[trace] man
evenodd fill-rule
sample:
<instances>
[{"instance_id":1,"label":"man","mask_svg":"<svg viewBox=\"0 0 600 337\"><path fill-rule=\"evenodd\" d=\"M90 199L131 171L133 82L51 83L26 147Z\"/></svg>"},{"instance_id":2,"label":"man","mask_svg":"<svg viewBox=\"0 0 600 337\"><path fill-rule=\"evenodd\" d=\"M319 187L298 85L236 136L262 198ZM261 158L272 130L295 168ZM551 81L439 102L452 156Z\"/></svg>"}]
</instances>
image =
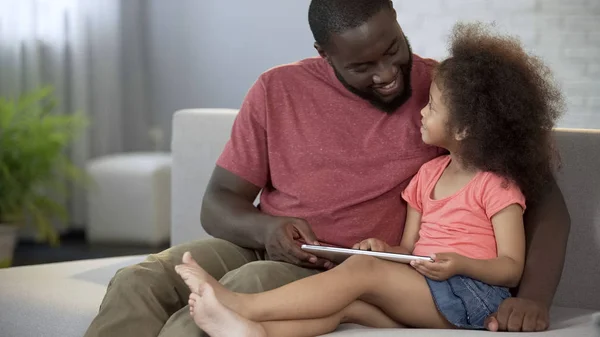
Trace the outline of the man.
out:
<instances>
[{"instance_id":1,"label":"man","mask_svg":"<svg viewBox=\"0 0 600 337\"><path fill-rule=\"evenodd\" d=\"M400 193L421 165L444 152L421 143L419 110L427 103L434 62L413 54L397 20L390 0L312 0L309 11L309 22L320 58L314 58L275 68L264 73L250 89L233 126L231 137L214 170L202 204L201 221L206 231L217 238L184 244L150 257L143 263L120 270L112 280L98 314L85 336L193 336L199 334L186 307L189 291L173 269L188 249L201 266L230 289L241 292L260 292L314 274L333 265L298 249L301 242L349 246L371 236L397 246L403 229L406 207L401 201ZM525 271L515 298L507 299L488 321L488 330L543 331L548 325L548 311L561 274L569 228L569 216L559 188L553 183L543 201L529 206L525 217L528 249ZM261 190L260 207L253 207L253 201Z\"/></svg>"}]
</instances>

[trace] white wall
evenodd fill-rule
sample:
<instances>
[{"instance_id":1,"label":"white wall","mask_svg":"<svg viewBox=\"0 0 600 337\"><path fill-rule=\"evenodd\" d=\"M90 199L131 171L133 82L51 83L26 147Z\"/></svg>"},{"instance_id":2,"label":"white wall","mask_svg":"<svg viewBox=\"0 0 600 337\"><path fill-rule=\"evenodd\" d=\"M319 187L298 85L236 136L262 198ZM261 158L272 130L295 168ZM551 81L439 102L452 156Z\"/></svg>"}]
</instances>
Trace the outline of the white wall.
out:
<instances>
[{"instance_id":1,"label":"white wall","mask_svg":"<svg viewBox=\"0 0 600 337\"><path fill-rule=\"evenodd\" d=\"M149 12L150 32L150 48L153 90L152 104L155 117L169 132L172 114L175 110L185 108L205 108L212 107L239 108L244 96L252 84L262 72L273 66L316 55L307 20L308 0L252 0L181 0L175 1L151 0Z\"/></svg>"},{"instance_id":2,"label":"white wall","mask_svg":"<svg viewBox=\"0 0 600 337\"><path fill-rule=\"evenodd\" d=\"M229 0L180 0L176 1L150 0L149 18L153 113L158 122L169 132L172 114L178 108L215 107L238 108L248 89L260 73L273 66L316 55L307 20L308 0ZM566 127L600 128L600 0L425 0L421 1L395 0L400 22L417 53L427 57L440 58L445 55L446 35L458 19L495 21L508 32L520 35L528 49L543 57L552 67L568 98L569 111L559 125Z\"/></svg>"},{"instance_id":3,"label":"white wall","mask_svg":"<svg viewBox=\"0 0 600 337\"><path fill-rule=\"evenodd\" d=\"M439 59L447 55L446 50L447 35L456 20L478 20L486 22L494 22L506 33L520 36L526 48L531 52L543 58L550 66L567 99L568 111L560 122L559 126L581 128L600 128L600 0L425 0L421 2L405 0L394 0L400 23L413 46L414 51L422 55Z\"/></svg>"}]
</instances>

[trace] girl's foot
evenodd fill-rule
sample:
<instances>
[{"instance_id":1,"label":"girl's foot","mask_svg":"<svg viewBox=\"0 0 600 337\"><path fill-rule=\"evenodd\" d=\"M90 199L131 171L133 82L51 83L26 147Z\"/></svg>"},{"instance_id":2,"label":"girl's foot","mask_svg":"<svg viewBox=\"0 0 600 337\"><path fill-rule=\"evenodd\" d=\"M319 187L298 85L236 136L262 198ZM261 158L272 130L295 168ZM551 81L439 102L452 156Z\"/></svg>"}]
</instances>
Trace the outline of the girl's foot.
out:
<instances>
[{"instance_id":1,"label":"girl's foot","mask_svg":"<svg viewBox=\"0 0 600 337\"><path fill-rule=\"evenodd\" d=\"M190 314L197 325L199 327L211 337L267 337L266 332L260 324L246 319L242 317L219 302L210 284L204 283L199 286L198 292L192 292L189 299Z\"/></svg>"},{"instance_id":2,"label":"girl's foot","mask_svg":"<svg viewBox=\"0 0 600 337\"><path fill-rule=\"evenodd\" d=\"M218 282L204 270L198 265L189 252L185 252L182 259L182 264L176 266L175 270L182 278L186 284L189 288L191 292L197 292L200 285L207 282L213 284Z\"/></svg>"},{"instance_id":3,"label":"girl's foot","mask_svg":"<svg viewBox=\"0 0 600 337\"><path fill-rule=\"evenodd\" d=\"M199 293L199 289L205 284L211 285L211 291L221 303L238 314L244 314L241 298L235 293L230 291L224 287L214 278L198 265L189 252L185 252L182 259L183 263L175 267L176 272L180 275L192 293Z\"/></svg>"}]
</instances>

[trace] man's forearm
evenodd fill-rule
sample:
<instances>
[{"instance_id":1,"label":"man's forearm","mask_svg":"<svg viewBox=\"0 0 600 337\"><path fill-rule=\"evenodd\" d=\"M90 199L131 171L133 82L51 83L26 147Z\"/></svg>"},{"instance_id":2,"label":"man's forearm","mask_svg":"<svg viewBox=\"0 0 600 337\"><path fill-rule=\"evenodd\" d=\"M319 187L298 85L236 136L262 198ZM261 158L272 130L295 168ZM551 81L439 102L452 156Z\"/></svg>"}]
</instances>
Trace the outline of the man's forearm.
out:
<instances>
[{"instance_id":1,"label":"man's forearm","mask_svg":"<svg viewBox=\"0 0 600 337\"><path fill-rule=\"evenodd\" d=\"M254 205L243 197L225 189L206 192L201 211L201 222L204 229L211 235L215 237L227 240L240 246L255 249L264 249L265 225L271 217L257 209Z\"/></svg>"},{"instance_id":2,"label":"man's forearm","mask_svg":"<svg viewBox=\"0 0 600 337\"><path fill-rule=\"evenodd\" d=\"M523 274L517 295L519 297L531 299L550 306L559 283L563 268L566 248L570 227L570 217L562 195L557 185L553 182L552 187L544 198L525 214L525 226L527 241L527 255Z\"/></svg>"}]
</instances>

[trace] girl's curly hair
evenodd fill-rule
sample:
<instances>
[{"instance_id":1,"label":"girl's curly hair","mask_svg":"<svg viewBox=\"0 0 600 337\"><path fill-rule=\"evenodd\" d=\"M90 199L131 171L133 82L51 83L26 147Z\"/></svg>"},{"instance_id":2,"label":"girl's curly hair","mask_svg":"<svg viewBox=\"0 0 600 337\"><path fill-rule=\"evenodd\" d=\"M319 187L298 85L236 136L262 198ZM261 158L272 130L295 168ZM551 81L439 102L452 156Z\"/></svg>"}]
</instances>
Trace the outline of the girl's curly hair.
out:
<instances>
[{"instance_id":1,"label":"girl's curly hair","mask_svg":"<svg viewBox=\"0 0 600 337\"><path fill-rule=\"evenodd\" d=\"M530 202L538 199L552 176L556 161L552 135L552 130L564 107L562 95L554 83L549 68L538 58L527 54L517 39L492 33L490 29L482 24L459 24L454 27L450 47L450 57L438 65L435 74L435 82L440 88L443 100L449 111L449 130L466 133L466 138L462 141L458 155L466 165L498 174L517 184Z\"/></svg>"}]
</instances>

